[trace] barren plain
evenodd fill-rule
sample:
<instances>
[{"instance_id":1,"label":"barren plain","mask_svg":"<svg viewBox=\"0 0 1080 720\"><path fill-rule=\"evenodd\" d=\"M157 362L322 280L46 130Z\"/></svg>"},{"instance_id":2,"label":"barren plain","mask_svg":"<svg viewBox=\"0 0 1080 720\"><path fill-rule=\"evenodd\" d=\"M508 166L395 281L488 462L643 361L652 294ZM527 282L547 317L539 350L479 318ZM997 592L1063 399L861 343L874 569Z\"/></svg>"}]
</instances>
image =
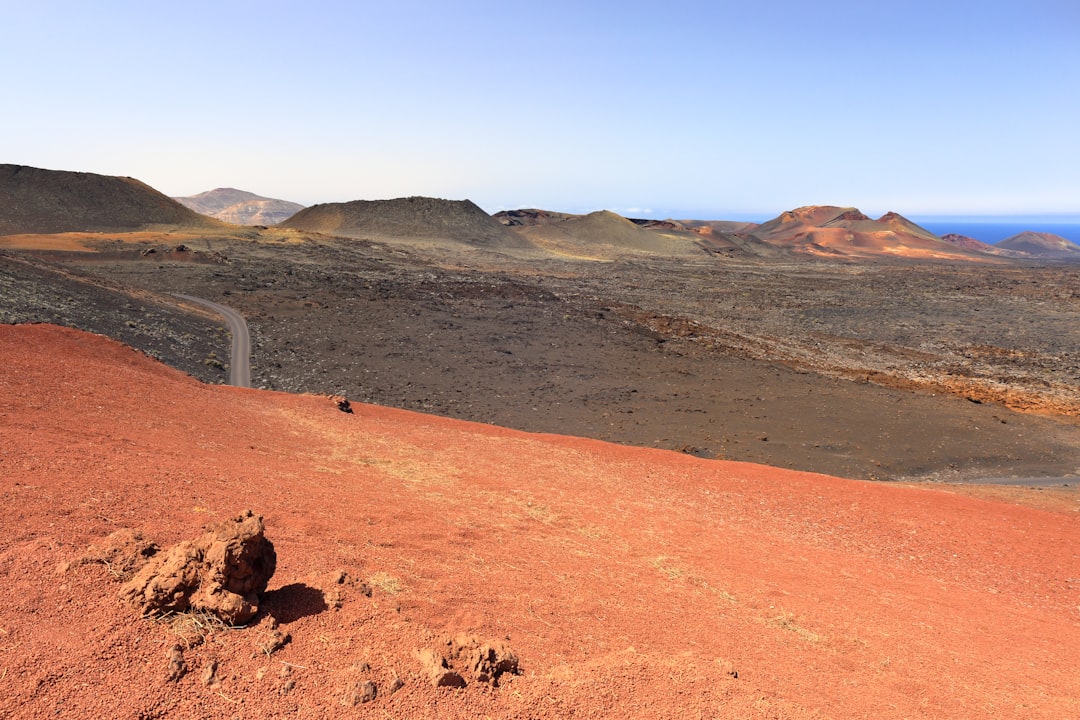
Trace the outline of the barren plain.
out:
<instances>
[{"instance_id":1,"label":"barren plain","mask_svg":"<svg viewBox=\"0 0 1080 720\"><path fill-rule=\"evenodd\" d=\"M1080 271L1076 266L734 257L666 258L638 253L610 262L531 258L269 231L258 241L247 238L186 239L182 253L167 244L94 239L95 253L37 252L96 287L105 281L157 300L152 313L176 312L172 291L193 294L234 307L247 317L255 345L252 360L255 386L297 392L332 393L360 401L537 432L554 432L856 478L899 479L1075 478L1080 467ZM162 351L149 337L119 336L206 380L220 379L222 354L191 338ZM78 303L48 310L29 299L7 306L6 320L45 320L115 334L76 312ZM125 297L97 298L103 318L130 308ZM148 326L143 312L123 321ZM153 320L166 333L170 321Z\"/></svg>"}]
</instances>

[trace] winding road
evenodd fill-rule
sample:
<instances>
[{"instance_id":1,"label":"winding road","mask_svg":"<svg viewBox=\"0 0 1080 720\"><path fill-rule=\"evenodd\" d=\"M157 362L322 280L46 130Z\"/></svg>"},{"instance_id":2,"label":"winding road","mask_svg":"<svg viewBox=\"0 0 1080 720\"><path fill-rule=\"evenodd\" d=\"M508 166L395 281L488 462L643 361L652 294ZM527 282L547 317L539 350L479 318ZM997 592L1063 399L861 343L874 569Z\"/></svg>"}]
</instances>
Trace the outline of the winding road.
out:
<instances>
[{"instance_id":1,"label":"winding road","mask_svg":"<svg viewBox=\"0 0 1080 720\"><path fill-rule=\"evenodd\" d=\"M234 309L218 303L201 298L179 293L171 293L175 297L204 306L220 314L225 318L232 337L230 356L230 370L228 384L239 387L251 388L250 360L251 348L250 337L246 321L242 315Z\"/></svg>"}]
</instances>

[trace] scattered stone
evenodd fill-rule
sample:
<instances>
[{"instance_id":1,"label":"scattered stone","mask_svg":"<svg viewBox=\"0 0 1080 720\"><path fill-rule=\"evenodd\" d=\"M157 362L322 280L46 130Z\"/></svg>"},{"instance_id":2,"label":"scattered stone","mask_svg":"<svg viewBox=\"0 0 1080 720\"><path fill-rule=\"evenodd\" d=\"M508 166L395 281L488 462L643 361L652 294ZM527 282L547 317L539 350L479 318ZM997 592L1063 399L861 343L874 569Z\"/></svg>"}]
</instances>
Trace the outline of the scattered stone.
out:
<instances>
[{"instance_id":1,"label":"scattered stone","mask_svg":"<svg viewBox=\"0 0 1080 720\"><path fill-rule=\"evenodd\" d=\"M265 640L259 646L259 650L269 656L289 643L292 639L290 634L278 628L274 628L269 633Z\"/></svg>"},{"instance_id":2,"label":"scattered stone","mask_svg":"<svg viewBox=\"0 0 1080 720\"><path fill-rule=\"evenodd\" d=\"M184 658L182 645L174 644L169 650L167 654L168 664L167 680L171 682L177 682L186 672L186 663Z\"/></svg>"},{"instance_id":3,"label":"scattered stone","mask_svg":"<svg viewBox=\"0 0 1080 720\"><path fill-rule=\"evenodd\" d=\"M276 556L272 543L264 537L263 519L250 511L210 529L196 540L182 542L152 558L121 588L120 597L145 615L155 616L170 612L203 611L231 625L244 624L258 612L259 596L265 589L276 567Z\"/></svg>"},{"instance_id":4,"label":"scattered stone","mask_svg":"<svg viewBox=\"0 0 1080 720\"><path fill-rule=\"evenodd\" d=\"M201 680L204 685L209 686L219 683L216 674L217 674L218 664L216 660L212 660L205 666L201 676Z\"/></svg>"},{"instance_id":5,"label":"scattered stone","mask_svg":"<svg viewBox=\"0 0 1080 720\"><path fill-rule=\"evenodd\" d=\"M392 679L388 686L387 690L387 694L391 695L395 693L402 688L405 684L401 678L395 674Z\"/></svg>"},{"instance_id":6,"label":"scattered stone","mask_svg":"<svg viewBox=\"0 0 1080 720\"><path fill-rule=\"evenodd\" d=\"M363 682L350 682L346 687L340 702L341 705L348 707L354 707L357 705L370 702L375 700L378 693L378 689L374 682L368 680Z\"/></svg>"},{"instance_id":7,"label":"scattered stone","mask_svg":"<svg viewBox=\"0 0 1080 720\"><path fill-rule=\"evenodd\" d=\"M292 679L288 679L279 687L278 692L282 696L286 695L293 689L295 685L295 681Z\"/></svg>"},{"instance_id":8,"label":"scattered stone","mask_svg":"<svg viewBox=\"0 0 1080 720\"><path fill-rule=\"evenodd\" d=\"M716 661L724 673L734 679L738 679L738 672L733 663L730 661L720 658L719 657Z\"/></svg>"},{"instance_id":9,"label":"scattered stone","mask_svg":"<svg viewBox=\"0 0 1080 720\"><path fill-rule=\"evenodd\" d=\"M354 414L350 401L346 398L341 396L330 396L330 400L335 403L338 409L343 412L349 414Z\"/></svg>"}]
</instances>

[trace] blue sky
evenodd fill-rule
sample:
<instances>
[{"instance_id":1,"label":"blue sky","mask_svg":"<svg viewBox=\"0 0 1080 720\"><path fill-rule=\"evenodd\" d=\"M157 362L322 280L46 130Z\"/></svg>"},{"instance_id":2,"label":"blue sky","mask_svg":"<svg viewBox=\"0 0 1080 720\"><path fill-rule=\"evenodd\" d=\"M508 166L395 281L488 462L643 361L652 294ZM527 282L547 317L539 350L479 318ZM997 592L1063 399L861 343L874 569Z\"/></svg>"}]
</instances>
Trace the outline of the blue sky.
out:
<instances>
[{"instance_id":1,"label":"blue sky","mask_svg":"<svg viewBox=\"0 0 1080 720\"><path fill-rule=\"evenodd\" d=\"M873 215L890 209L909 215L1080 213L1080 4L1076 0L912 1L602 2L227 2L73 2L0 0L0 54L4 107L0 115L0 162L137 177L169 195L187 195L226 185L306 204L417 195L471 199L490 211L529 206L576 212L607 208L624 214L663 217L767 217L806 204L854 205Z\"/></svg>"}]
</instances>

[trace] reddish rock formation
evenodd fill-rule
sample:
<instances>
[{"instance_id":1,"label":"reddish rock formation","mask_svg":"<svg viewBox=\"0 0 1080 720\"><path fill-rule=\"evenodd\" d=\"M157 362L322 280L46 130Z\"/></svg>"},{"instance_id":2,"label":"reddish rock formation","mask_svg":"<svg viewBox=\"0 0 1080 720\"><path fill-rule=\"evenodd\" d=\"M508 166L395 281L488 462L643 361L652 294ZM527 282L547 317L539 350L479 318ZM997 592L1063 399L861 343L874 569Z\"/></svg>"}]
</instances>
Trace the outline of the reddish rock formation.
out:
<instances>
[{"instance_id":1,"label":"reddish rock formation","mask_svg":"<svg viewBox=\"0 0 1080 720\"><path fill-rule=\"evenodd\" d=\"M196 540L181 542L147 564L121 588L120 597L145 615L158 615L169 612L204 611L231 625L243 624L251 620L258 611L259 599L276 567L276 555L272 543L265 538L262 518L249 511L209 530Z\"/></svg>"}]
</instances>

